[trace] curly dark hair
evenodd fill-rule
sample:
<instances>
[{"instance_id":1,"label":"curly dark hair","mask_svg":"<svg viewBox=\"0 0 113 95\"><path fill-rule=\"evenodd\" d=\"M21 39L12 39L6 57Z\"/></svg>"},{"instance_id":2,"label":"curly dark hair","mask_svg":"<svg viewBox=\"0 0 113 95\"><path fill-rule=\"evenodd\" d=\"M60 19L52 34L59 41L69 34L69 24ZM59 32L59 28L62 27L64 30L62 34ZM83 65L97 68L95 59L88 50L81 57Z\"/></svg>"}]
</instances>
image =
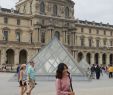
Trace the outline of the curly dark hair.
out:
<instances>
[{"instance_id":1,"label":"curly dark hair","mask_svg":"<svg viewBox=\"0 0 113 95\"><path fill-rule=\"evenodd\" d=\"M68 70L68 66L66 64L62 63L60 63L57 68L56 74L56 78L61 79L62 79L64 67L66 67Z\"/></svg>"}]
</instances>

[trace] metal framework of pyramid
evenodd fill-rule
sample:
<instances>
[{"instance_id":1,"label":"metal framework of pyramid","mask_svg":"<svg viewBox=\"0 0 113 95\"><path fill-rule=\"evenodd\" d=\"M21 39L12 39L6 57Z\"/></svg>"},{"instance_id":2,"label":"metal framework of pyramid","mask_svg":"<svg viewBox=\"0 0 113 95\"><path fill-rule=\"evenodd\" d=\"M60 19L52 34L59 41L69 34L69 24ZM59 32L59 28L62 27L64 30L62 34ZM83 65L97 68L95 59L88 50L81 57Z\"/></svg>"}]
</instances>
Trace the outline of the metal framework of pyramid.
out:
<instances>
[{"instance_id":1,"label":"metal framework of pyramid","mask_svg":"<svg viewBox=\"0 0 113 95\"><path fill-rule=\"evenodd\" d=\"M40 81L45 80L43 81L48 80L54 80L55 78L55 76L58 64L62 62L66 64L68 66L69 70L69 71L73 77L73 80L89 80L88 76L87 75L87 71L83 68L84 66L88 67L82 63L84 63L84 61L80 63L77 63L77 62L69 52L65 46L63 46L63 45L56 37L54 38L50 41L48 45L47 44L44 48L43 47L41 51L34 56L31 60L35 62L36 79L37 80L42 80ZM17 81L17 74L16 74L8 81Z\"/></svg>"},{"instance_id":2,"label":"metal framework of pyramid","mask_svg":"<svg viewBox=\"0 0 113 95\"><path fill-rule=\"evenodd\" d=\"M79 66L85 71L87 76L89 76L91 74L90 69L91 67L88 63L84 57L79 63Z\"/></svg>"},{"instance_id":3,"label":"metal framework of pyramid","mask_svg":"<svg viewBox=\"0 0 113 95\"><path fill-rule=\"evenodd\" d=\"M56 37L52 39L47 46L46 46L36 55L31 59L35 62L35 68L38 76L39 75L54 75L56 74L56 70L59 63L63 62L63 63L67 64L68 68L69 66L69 71L71 74L72 75L84 75L86 74L84 70L81 68L73 57L63 45Z\"/></svg>"}]
</instances>

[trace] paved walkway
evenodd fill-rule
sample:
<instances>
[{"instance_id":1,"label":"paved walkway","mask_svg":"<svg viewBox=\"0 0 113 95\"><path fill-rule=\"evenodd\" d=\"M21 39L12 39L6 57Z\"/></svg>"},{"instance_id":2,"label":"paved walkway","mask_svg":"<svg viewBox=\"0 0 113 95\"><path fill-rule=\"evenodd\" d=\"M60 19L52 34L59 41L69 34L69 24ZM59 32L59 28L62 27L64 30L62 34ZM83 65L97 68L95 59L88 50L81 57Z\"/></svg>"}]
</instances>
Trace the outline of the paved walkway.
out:
<instances>
[{"instance_id":1,"label":"paved walkway","mask_svg":"<svg viewBox=\"0 0 113 95\"><path fill-rule=\"evenodd\" d=\"M105 75L104 78L99 79L101 80L84 81L74 81L73 83L74 89L76 93L76 95L113 95L113 79L108 79ZM13 76L13 74L7 73L0 73L0 95L19 95L18 92L19 94L19 90L18 83L16 82L11 82L7 81ZM56 95L55 92L55 82L53 81L42 81L38 82L38 83L36 87L33 91L33 94L31 95Z\"/></svg>"}]
</instances>

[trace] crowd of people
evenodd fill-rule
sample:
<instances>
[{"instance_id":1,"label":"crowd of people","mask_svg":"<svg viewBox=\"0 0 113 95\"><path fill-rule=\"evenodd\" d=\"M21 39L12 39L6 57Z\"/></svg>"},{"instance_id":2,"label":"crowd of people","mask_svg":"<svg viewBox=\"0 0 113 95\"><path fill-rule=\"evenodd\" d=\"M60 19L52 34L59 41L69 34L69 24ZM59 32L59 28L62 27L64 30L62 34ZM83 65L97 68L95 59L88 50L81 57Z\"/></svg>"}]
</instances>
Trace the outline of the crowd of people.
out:
<instances>
[{"instance_id":1,"label":"crowd of people","mask_svg":"<svg viewBox=\"0 0 113 95\"><path fill-rule=\"evenodd\" d=\"M27 64L22 64L17 67L18 80L20 89L20 95L31 95L31 92L35 86L36 82L35 84L35 71L34 64L36 64L32 61L30 61L29 64L25 65Z\"/></svg>"},{"instance_id":2,"label":"crowd of people","mask_svg":"<svg viewBox=\"0 0 113 95\"><path fill-rule=\"evenodd\" d=\"M31 95L31 93L36 84L35 77L36 72L35 71L35 67L34 69L35 63L32 61L30 61L29 64L25 65L27 64L24 64L18 65L17 70L18 79L20 90L20 95ZM75 95L75 92L73 91L72 80L70 76L70 74L68 70L68 66L64 63L60 63L57 68L56 73L56 95Z\"/></svg>"},{"instance_id":3,"label":"crowd of people","mask_svg":"<svg viewBox=\"0 0 113 95\"><path fill-rule=\"evenodd\" d=\"M102 65L100 66L97 64L93 64L90 69L91 71L91 75L90 76L92 79L97 78L95 79L100 79L100 75L107 74L109 78L112 78L113 76L113 65L111 64L107 66Z\"/></svg>"}]
</instances>

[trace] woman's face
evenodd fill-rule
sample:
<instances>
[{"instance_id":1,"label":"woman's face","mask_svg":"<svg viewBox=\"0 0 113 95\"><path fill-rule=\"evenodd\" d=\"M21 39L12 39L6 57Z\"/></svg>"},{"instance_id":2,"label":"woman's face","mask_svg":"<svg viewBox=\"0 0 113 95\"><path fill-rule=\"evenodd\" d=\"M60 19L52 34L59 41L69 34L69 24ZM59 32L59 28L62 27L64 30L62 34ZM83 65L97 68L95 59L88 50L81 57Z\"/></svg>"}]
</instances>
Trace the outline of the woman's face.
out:
<instances>
[{"instance_id":1,"label":"woman's face","mask_svg":"<svg viewBox=\"0 0 113 95\"><path fill-rule=\"evenodd\" d=\"M67 74L68 70L68 69L65 65L64 67L63 74Z\"/></svg>"}]
</instances>

